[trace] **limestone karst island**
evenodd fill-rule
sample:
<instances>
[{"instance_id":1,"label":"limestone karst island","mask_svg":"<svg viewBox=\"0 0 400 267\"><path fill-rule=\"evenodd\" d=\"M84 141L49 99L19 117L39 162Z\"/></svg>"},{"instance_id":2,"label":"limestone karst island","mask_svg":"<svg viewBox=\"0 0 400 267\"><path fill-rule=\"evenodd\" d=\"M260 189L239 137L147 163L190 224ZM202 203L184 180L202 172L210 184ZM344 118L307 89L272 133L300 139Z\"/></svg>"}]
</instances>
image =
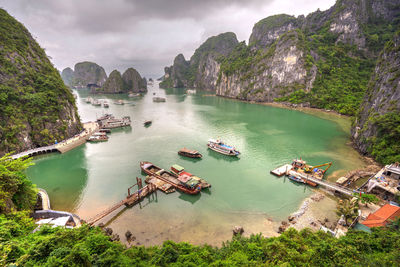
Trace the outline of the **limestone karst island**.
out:
<instances>
[{"instance_id":1,"label":"limestone karst island","mask_svg":"<svg viewBox=\"0 0 400 267\"><path fill-rule=\"evenodd\" d=\"M400 266L400 0L194 1L129 0L101 1L0 0L0 266Z\"/></svg>"}]
</instances>

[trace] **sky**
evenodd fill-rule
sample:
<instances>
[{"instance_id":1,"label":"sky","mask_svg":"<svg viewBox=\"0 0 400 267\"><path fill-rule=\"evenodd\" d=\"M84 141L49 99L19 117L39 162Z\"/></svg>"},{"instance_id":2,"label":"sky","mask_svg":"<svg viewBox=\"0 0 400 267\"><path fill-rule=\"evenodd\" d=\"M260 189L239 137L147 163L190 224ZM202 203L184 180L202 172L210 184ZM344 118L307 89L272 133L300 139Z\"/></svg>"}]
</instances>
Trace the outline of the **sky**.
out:
<instances>
[{"instance_id":1,"label":"sky","mask_svg":"<svg viewBox=\"0 0 400 267\"><path fill-rule=\"evenodd\" d=\"M235 33L239 41L248 41L253 27L256 22L268 16L283 13L296 16L320 10L326 10L334 4L335 0L299 0L295 1L283 0L157 0L20 0L0 0L0 7L5 9L11 15L24 24L48 55L55 66L60 70L69 67L73 68L76 63L84 61L91 61L103 66L108 74L115 69L121 72L130 67L136 68L143 76L157 78L164 74L164 67L171 65L176 55L182 53L186 59L190 58L194 52L208 37L229 31Z\"/></svg>"}]
</instances>

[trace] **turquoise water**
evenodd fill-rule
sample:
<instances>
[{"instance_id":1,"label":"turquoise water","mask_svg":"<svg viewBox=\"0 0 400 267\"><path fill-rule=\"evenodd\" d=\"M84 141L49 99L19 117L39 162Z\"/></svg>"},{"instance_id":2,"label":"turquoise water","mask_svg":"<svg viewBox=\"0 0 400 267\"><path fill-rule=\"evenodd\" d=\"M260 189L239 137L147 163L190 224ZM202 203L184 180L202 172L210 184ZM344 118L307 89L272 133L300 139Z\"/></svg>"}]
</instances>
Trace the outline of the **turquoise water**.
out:
<instances>
[{"instance_id":1,"label":"turquoise water","mask_svg":"<svg viewBox=\"0 0 400 267\"><path fill-rule=\"evenodd\" d=\"M129 229L135 234L141 244L157 244L167 239L200 243L212 237L215 244L230 237L232 226L240 224L253 231L273 235L275 223L285 218L299 207L302 200L312 193L310 188L285 179L272 176L269 172L273 168L290 162L293 158L302 157L311 164L335 162L327 174L354 168L353 164L344 158L343 153L352 153L346 142L349 136L334 122L296 111L267 106L257 105L202 94L186 95L184 89L173 89L163 90L151 87L148 95L138 99L130 99L125 95L95 95L94 98L107 99L110 104L109 110L84 103L88 90L79 90L77 103L82 122L94 120L106 112L118 117L129 115L133 122L132 128L112 131L108 142L94 144L89 143L67 153L46 155L35 160L36 165L29 168L28 174L32 181L49 193L53 209L72 211L86 219L124 198L128 187L135 183L136 176L144 178L139 166L139 161L150 161L166 170L175 163L184 166L187 171L205 179L212 184L212 188L196 196L190 196L177 192L167 195L160 193L136 207L120 211L110 224L115 231L122 234ZM230 145L234 146L242 153L239 158L228 157L207 149L206 143L209 138L220 138ZM204 155L200 160L181 157L176 152L183 147L197 150ZM153 91L159 96L166 96L166 103L152 103ZM123 99L129 103L122 106L113 104L115 99ZM151 127L142 127L145 120L153 120Z\"/></svg>"}]
</instances>

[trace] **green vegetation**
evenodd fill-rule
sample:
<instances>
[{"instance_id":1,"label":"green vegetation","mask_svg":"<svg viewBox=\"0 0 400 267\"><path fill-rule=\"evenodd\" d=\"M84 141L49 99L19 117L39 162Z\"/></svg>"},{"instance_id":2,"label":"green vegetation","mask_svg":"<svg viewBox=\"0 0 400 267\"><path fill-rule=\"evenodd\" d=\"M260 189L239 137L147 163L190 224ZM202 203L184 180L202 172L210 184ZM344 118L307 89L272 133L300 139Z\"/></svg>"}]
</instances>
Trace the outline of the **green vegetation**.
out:
<instances>
[{"instance_id":1,"label":"green vegetation","mask_svg":"<svg viewBox=\"0 0 400 267\"><path fill-rule=\"evenodd\" d=\"M366 141L370 143L369 149L369 153L379 162L385 164L389 164L395 162L400 162L400 142L399 144L400 136L400 113L397 111L393 111L382 115L374 117L371 122L373 124L377 127L377 132L376 136L371 137Z\"/></svg>"},{"instance_id":2,"label":"green vegetation","mask_svg":"<svg viewBox=\"0 0 400 267\"><path fill-rule=\"evenodd\" d=\"M137 246L126 248L122 243L113 241L98 228L85 225L79 228L73 229L41 227L39 231L31 233L36 226L33 221L28 215L35 201L35 189L26 179L24 171L30 164L30 160L20 159L13 161L5 157L0 159L1 180L2 184L0 188L1 203L7 203L12 201L12 208L0 210L0 266L6 266L12 264L20 266L272 266L395 266L400 264L400 233L397 220L389 224L388 228L373 229L371 233L355 231L349 231L346 236L337 239L324 232L313 232L309 229L305 229L299 232L291 228L278 237L266 238L259 235L252 235L248 238L237 236L222 244L220 248L212 247L208 245L196 246L186 243L175 243L167 240L162 246L149 247ZM11 190L9 184L14 185Z\"/></svg>"},{"instance_id":3,"label":"green vegetation","mask_svg":"<svg viewBox=\"0 0 400 267\"><path fill-rule=\"evenodd\" d=\"M70 91L64 84L58 72L49 61L44 51L35 41L24 26L18 22L4 10L0 8L0 154L22 148L21 133L27 132L34 145L46 145L67 136L67 129L52 127L58 120L62 123L70 120L67 108L79 118L74 105L74 99ZM81 127L78 121L76 127Z\"/></svg>"}]
</instances>

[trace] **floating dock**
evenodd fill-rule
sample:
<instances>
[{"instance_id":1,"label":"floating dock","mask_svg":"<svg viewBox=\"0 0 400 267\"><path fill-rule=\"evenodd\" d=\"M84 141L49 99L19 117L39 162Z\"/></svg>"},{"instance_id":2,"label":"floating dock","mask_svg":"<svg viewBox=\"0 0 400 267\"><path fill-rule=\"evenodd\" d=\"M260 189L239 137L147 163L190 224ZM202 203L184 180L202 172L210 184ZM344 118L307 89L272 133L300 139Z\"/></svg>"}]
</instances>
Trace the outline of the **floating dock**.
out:
<instances>
[{"instance_id":1,"label":"floating dock","mask_svg":"<svg viewBox=\"0 0 400 267\"><path fill-rule=\"evenodd\" d=\"M172 193L176 191L174 187L170 184L163 181L153 176L147 176L147 179L146 177L145 182L149 184L153 184L155 186L160 190L167 194Z\"/></svg>"},{"instance_id":2,"label":"floating dock","mask_svg":"<svg viewBox=\"0 0 400 267\"><path fill-rule=\"evenodd\" d=\"M282 166L277 168L270 171L270 173L279 177L284 176L282 175L287 175L288 171L292 169L292 166L290 164L286 164Z\"/></svg>"}]
</instances>

